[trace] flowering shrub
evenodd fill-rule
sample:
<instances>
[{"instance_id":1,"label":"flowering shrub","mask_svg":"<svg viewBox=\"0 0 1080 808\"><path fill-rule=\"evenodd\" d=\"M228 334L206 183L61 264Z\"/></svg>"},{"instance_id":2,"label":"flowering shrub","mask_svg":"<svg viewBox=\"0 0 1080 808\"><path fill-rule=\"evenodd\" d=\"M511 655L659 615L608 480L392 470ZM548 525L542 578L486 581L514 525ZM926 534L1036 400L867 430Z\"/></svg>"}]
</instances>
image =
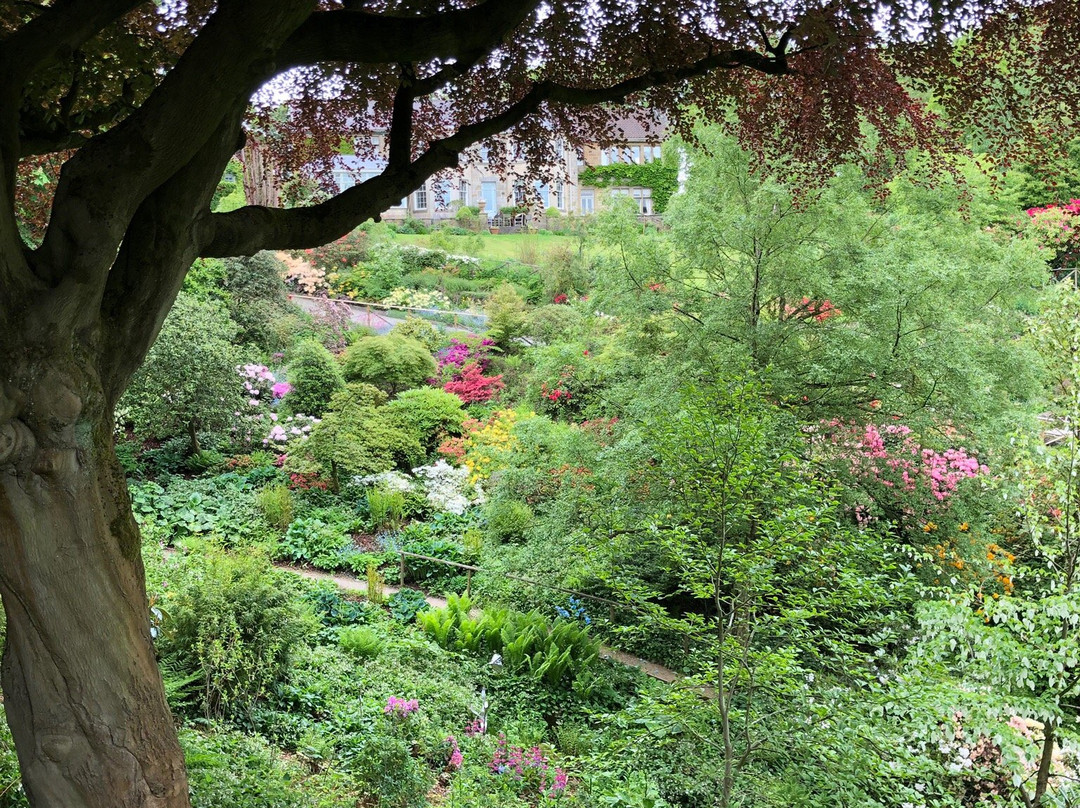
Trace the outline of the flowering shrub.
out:
<instances>
[{"instance_id":1,"label":"flowering shrub","mask_svg":"<svg viewBox=\"0 0 1080 808\"><path fill-rule=\"evenodd\" d=\"M291 254L284 252L279 252L275 254L285 267L283 274L287 287L302 294L313 295L324 293L327 287L325 270L315 267L308 258L312 251L302 254Z\"/></svg>"},{"instance_id":2,"label":"flowering shrub","mask_svg":"<svg viewBox=\"0 0 1080 808\"><path fill-rule=\"evenodd\" d=\"M453 308L452 301L444 294L435 290L427 291L401 287L396 287L381 301L389 305L411 308L441 310L449 310Z\"/></svg>"},{"instance_id":3,"label":"flowering shrub","mask_svg":"<svg viewBox=\"0 0 1080 808\"><path fill-rule=\"evenodd\" d=\"M1052 263L1056 268L1076 266L1080 259L1080 199L1073 199L1062 205L1051 205L1029 209L1025 212L1029 218L1029 232L1033 231L1041 247L1055 251L1055 257Z\"/></svg>"},{"instance_id":4,"label":"flowering shrub","mask_svg":"<svg viewBox=\"0 0 1080 808\"><path fill-rule=\"evenodd\" d=\"M492 400L505 386L501 375L486 377L476 363L465 366L457 376L443 385L445 391L458 396L465 404L486 402Z\"/></svg>"},{"instance_id":5,"label":"flowering shrub","mask_svg":"<svg viewBox=\"0 0 1080 808\"><path fill-rule=\"evenodd\" d=\"M481 370L487 370L494 341L488 338L481 338L475 335L470 335L464 339L452 338L449 346L440 351L437 356L437 371L444 381L451 378L469 364L477 364Z\"/></svg>"},{"instance_id":6,"label":"flowering shrub","mask_svg":"<svg viewBox=\"0 0 1080 808\"><path fill-rule=\"evenodd\" d=\"M498 744L489 765L491 773L511 782L519 795L526 798L530 796L554 798L560 796L565 792L568 782L568 775L563 769L552 766L539 747L535 746L527 750L521 747L508 744L504 735L500 734Z\"/></svg>"},{"instance_id":7,"label":"flowering shrub","mask_svg":"<svg viewBox=\"0 0 1080 808\"><path fill-rule=\"evenodd\" d=\"M518 440L512 431L518 417L514 410L498 410L485 421L467 419L463 425L464 437L447 439L439 446L438 452L445 457L461 462L469 471L469 482L475 484L489 478L497 461L514 451L518 444Z\"/></svg>"},{"instance_id":8,"label":"flowering shrub","mask_svg":"<svg viewBox=\"0 0 1080 808\"><path fill-rule=\"evenodd\" d=\"M301 413L279 420L279 416L275 413L270 413L268 417L274 424L262 442L265 447L281 447L293 442L301 443L307 440L314 425L319 424L321 420Z\"/></svg>"},{"instance_id":9,"label":"flowering shrub","mask_svg":"<svg viewBox=\"0 0 1080 808\"><path fill-rule=\"evenodd\" d=\"M444 460L439 460L435 464L414 468L412 471L423 484L428 502L435 510L462 515L472 504L482 504L484 500L483 491L477 488L471 498L468 494L471 487L469 480L470 470L466 467L453 467Z\"/></svg>"},{"instance_id":10,"label":"flowering shrub","mask_svg":"<svg viewBox=\"0 0 1080 808\"><path fill-rule=\"evenodd\" d=\"M921 445L909 426L898 424L857 426L832 420L828 425L827 440L829 448L841 462L841 466L869 496L870 502L856 506L856 515L862 522L872 518L875 510L896 521L911 532L935 533L941 520L964 481L988 474L989 469L963 448L950 448L941 452Z\"/></svg>"},{"instance_id":11,"label":"flowering shrub","mask_svg":"<svg viewBox=\"0 0 1080 808\"><path fill-rule=\"evenodd\" d=\"M395 696L390 696L384 708L384 714L399 719L405 719L411 714L417 711L419 707L418 700L414 699L402 699Z\"/></svg>"}]
</instances>

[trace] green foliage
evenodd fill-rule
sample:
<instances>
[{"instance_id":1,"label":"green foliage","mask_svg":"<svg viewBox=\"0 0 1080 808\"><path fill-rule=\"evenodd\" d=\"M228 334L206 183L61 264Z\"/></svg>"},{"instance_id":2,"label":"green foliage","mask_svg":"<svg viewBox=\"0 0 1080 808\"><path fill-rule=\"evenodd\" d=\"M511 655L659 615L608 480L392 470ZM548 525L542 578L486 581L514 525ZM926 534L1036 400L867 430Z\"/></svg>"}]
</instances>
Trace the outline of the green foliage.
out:
<instances>
[{"instance_id":1,"label":"green foliage","mask_svg":"<svg viewBox=\"0 0 1080 808\"><path fill-rule=\"evenodd\" d=\"M343 357L344 374L347 381L372 384L391 394L409 388L418 387L435 375L435 363L430 352L420 342L392 332L385 336L365 337L358 340L347 349Z\"/></svg>"},{"instance_id":2,"label":"green foliage","mask_svg":"<svg viewBox=\"0 0 1080 808\"><path fill-rule=\"evenodd\" d=\"M484 310L488 316L488 329L486 334L502 351L510 351L513 347L513 340L525 333L526 323L526 302L510 283L503 283L488 299Z\"/></svg>"},{"instance_id":3,"label":"green foliage","mask_svg":"<svg viewBox=\"0 0 1080 808\"><path fill-rule=\"evenodd\" d=\"M361 747L351 762L351 767L370 797L382 808L424 808L427 804L426 795L432 784L432 775L411 753L411 744L402 738L389 735L383 735L371 739Z\"/></svg>"},{"instance_id":4,"label":"green foliage","mask_svg":"<svg viewBox=\"0 0 1080 808\"><path fill-rule=\"evenodd\" d=\"M397 621L408 624L414 622L418 613L428 610L430 607L423 592L407 587L403 587L388 598L387 603L391 616Z\"/></svg>"},{"instance_id":5,"label":"green foliage","mask_svg":"<svg viewBox=\"0 0 1080 808\"><path fill-rule=\"evenodd\" d=\"M288 308L287 293L283 277L284 265L270 252L264 251L252 256L225 260L224 286L229 296L229 309L232 319L240 326L237 339L240 343L251 344L266 352L283 349L284 345L274 323Z\"/></svg>"},{"instance_id":6,"label":"green foliage","mask_svg":"<svg viewBox=\"0 0 1080 808\"><path fill-rule=\"evenodd\" d=\"M166 488L155 482L132 482L129 487L134 515L143 530L153 530L168 542L196 536L214 536L227 544L239 546L259 543L269 538L269 531L255 503L254 485L247 477L234 473L226 473L216 477L187 480L171 478Z\"/></svg>"},{"instance_id":7,"label":"green foliage","mask_svg":"<svg viewBox=\"0 0 1080 808\"><path fill-rule=\"evenodd\" d=\"M406 500L404 493L396 490L389 490L376 486L366 491L366 498L370 522L375 530L382 530L399 526L404 515Z\"/></svg>"},{"instance_id":8,"label":"green foliage","mask_svg":"<svg viewBox=\"0 0 1080 808\"><path fill-rule=\"evenodd\" d=\"M852 167L841 169L825 189L802 198L773 174L751 168L751 157L718 130L705 128L697 133L701 145L689 154L694 166L685 193L674 198L665 216L671 232L643 232L629 215L601 214L597 228L620 252L607 254L599 265L604 310L631 314L653 352L667 354L671 374L694 374L694 365L754 369L781 400L804 411L807 417L859 417L874 408L903 413L931 408L967 423L988 426L1035 390L1032 355L1019 336L1025 328L1020 304L1045 280L1045 263L1029 243L1000 236L964 216L961 189L944 180L931 192L913 175L895 179L885 203L866 192L866 176ZM989 192L976 184L970 191L981 201Z\"/></svg>"},{"instance_id":9,"label":"green foliage","mask_svg":"<svg viewBox=\"0 0 1080 808\"><path fill-rule=\"evenodd\" d=\"M263 488L256 495L256 503L269 523L280 531L286 531L293 519L295 508L291 491L286 486L278 484Z\"/></svg>"},{"instance_id":10,"label":"green foliage","mask_svg":"<svg viewBox=\"0 0 1080 808\"><path fill-rule=\"evenodd\" d=\"M460 397L440 389L424 387L402 392L385 408L396 417L397 421L413 435L428 452L432 452L445 437L459 435L466 416Z\"/></svg>"},{"instance_id":11,"label":"green foliage","mask_svg":"<svg viewBox=\"0 0 1080 808\"><path fill-rule=\"evenodd\" d=\"M335 479L340 481L343 476L367 476L394 468L409 469L423 461L424 453L419 441L406 430L400 427L391 413L377 403L384 399L382 393L367 384L350 384L347 388L334 396L330 404L331 411L313 428L304 450L330 470Z\"/></svg>"},{"instance_id":12,"label":"green foliage","mask_svg":"<svg viewBox=\"0 0 1080 808\"><path fill-rule=\"evenodd\" d=\"M225 262L221 259L213 258L200 258L195 260L185 277L181 292L202 301L219 301L228 304L230 296L225 287L225 280L227 273Z\"/></svg>"},{"instance_id":13,"label":"green foliage","mask_svg":"<svg viewBox=\"0 0 1080 808\"><path fill-rule=\"evenodd\" d=\"M415 554L458 563L466 563L463 547L456 542L442 538L431 537L424 539L408 541L402 544L401 549ZM408 581L430 585L450 579L456 580L460 575L458 568L436 562L418 558L406 557L406 562Z\"/></svg>"},{"instance_id":14,"label":"green foliage","mask_svg":"<svg viewBox=\"0 0 1080 808\"><path fill-rule=\"evenodd\" d=\"M336 569L343 566L342 551L351 543L341 523L328 523L314 516L298 517L289 524L284 536L278 544L276 556L294 562L309 563L321 569Z\"/></svg>"},{"instance_id":15,"label":"green foliage","mask_svg":"<svg viewBox=\"0 0 1080 808\"><path fill-rule=\"evenodd\" d=\"M520 541L524 539L533 522L534 516L531 508L524 502L499 498L491 501L484 510L486 522L487 535L497 542Z\"/></svg>"},{"instance_id":16,"label":"green foliage","mask_svg":"<svg viewBox=\"0 0 1080 808\"><path fill-rule=\"evenodd\" d=\"M294 413L301 413L318 417L326 411L334 394L344 387L344 379L339 366L333 356L322 344L314 340L306 340L295 348L290 358L288 379L293 389L286 395L285 404Z\"/></svg>"},{"instance_id":17,"label":"green foliage","mask_svg":"<svg viewBox=\"0 0 1080 808\"><path fill-rule=\"evenodd\" d=\"M180 741L184 751L192 808L322 808L325 804L314 795L310 775L297 761L285 761L277 750L259 738L217 728L202 732L181 728ZM343 793L337 799L349 799Z\"/></svg>"},{"instance_id":18,"label":"green foliage","mask_svg":"<svg viewBox=\"0 0 1080 808\"><path fill-rule=\"evenodd\" d=\"M550 623L537 612L522 613L503 609L487 609L478 620L471 617L472 604L468 597L449 595L447 609L425 611L418 616L419 627L442 647L487 656L499 652L507 671L523 673L550 687L555 687L584 673L596 661L600 645L590 637L586 628L574 622L560 620Z\"/></svg>"},{"instance_id":19,"label":"green foliage","mask_svg":"<svg viewBox=\"0 0 1080 808\"><path fill-rule=\"evenodd\" d=\"M365 626L355 626L342 629L339 636L340 645L347 653L361 660L368 660L375 659L381 652L385 644L383 637L373 629Z\"/></svg>"},{"instance_id":20,"label":"green foliage","mask_svg":"<svg viewBox=\"0 0 1080 808\"><path fill-rule=\"evenodd\" d=\"M28 808L29 804L23 790L18 760L6 716L0 707L0 808Z\"/></svg>"},{"instance_id":21,"label":"green foliage","mask_svg":"<svg viewBox=\"0 0 1080 808\"><path fill-rule=\"evenodd\" d=\"M443 335L434 324L419 317L410 316L403 322L395 326L393 331L395 335L412 339L424 346L430 353L434 353L444 341Z\"/></svg>"},{"instance_id":22,"label":"green foliage","mask_svg":"<svg viewBox=\"0 0 1080 808\"><path fill-rule=\"evenodd\" d=\"M232 555L208 545L199 552L177 559L161 601L164 618L158 642L159 652L177 670L201 673L200 709L206 717L237 716L247 714L286 673L293 649L313 627L313 620L294 593L292 578L273 569L265 557L254 553Z\"/></svg>"},{"instance_id":23,"label":"green foliage","mask_svg":"<svg viewBox=\"0 0 1080 808\"><path fill-rule=\"evenodd\" d=\"M640 187L652 189L652 196L655 212L660 213L666 210L668 202L678 189L678 167L670 167L660 160L643 164L621 163L604 166L589 166L580 171L578 180L581 185L601 188L616 187Z\"/></svg>"},{"instance_id":24,"label":"green foliage","mask_svg":"<svg viewBox=\"0 0 1080 808\"><path fill-rule=\"evenodd\" d=\"M223 432L234 420L234 412L242 408L241 386L236 371L239 357L232 343L237 328L219 306L181 293L169 314L145 362L135 374L119 406L128 410L139 434L161 438L189 434L192 439L191 452L200 450L193 436L200 430Z\"/></svg>"}]
</instances>

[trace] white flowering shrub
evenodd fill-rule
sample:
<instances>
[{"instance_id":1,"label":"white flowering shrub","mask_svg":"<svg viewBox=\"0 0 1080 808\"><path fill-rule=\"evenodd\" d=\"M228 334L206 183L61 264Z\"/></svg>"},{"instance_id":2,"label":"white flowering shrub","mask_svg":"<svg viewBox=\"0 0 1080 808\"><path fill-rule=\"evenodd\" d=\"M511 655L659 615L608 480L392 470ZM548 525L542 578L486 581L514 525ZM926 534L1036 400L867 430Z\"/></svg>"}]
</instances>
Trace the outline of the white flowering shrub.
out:
<instances>
[{"instance_id":1,"label":"white flowering shrub","mask_svg":"<svg viewBox=\"0 0 1080 808\"><path fill-rule=\"evenodd\" d=\"M374 487L387 492L409 493L413 490L414 482L407 474L394 470L390 470L371 475L354 477L353 484L360 486Z\"/></svg>"},{"instance_id":2,"label":"white flowering shrub","mask_svg":"<svg viewBox=\"0 0 1080 808\"><path fill-rule=\"evenodd\" d=\"M388 296L384 298L382 302L388 305L425 309L449 310L453 308L451 300L444 294L438 291L428 291L399 287L392 290Z\"/></svg>"},{"instance_id":3,"label":"white flowering shrub","mask_svg":"<svg viewBox=\"0 0 1080 808\"><path fill-rule=\"evenodd\" d=\"M445 460L439 460L435 464L419 467L412 470L423 486L428 502L435 510L461 515L472 505L484 503L483 491L477 486L470 485L469 480L470 471L467 466L457 467L449 465Z\"/></svg>"}]
</instances>

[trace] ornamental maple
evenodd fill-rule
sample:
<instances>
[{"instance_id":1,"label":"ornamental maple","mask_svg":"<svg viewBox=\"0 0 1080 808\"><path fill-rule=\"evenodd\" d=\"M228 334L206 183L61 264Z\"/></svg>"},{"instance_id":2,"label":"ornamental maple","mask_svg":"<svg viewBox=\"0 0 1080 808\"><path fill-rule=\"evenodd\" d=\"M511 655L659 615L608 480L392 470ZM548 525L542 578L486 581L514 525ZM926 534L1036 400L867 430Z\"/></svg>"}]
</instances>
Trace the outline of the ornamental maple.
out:
<instances>
[{"instance_id":1,"label":"ornamental maple","mask_svg":"<svg viewBox=\"0 0 1080 808\"><path fill-rule=\"evenodd\" d=\"M345 235L484 143L497 169L513 157L499 134L507 131L537 172L550 161L555 131L572 146L612 143L620 114L654 122L663 116L688 135L688 109L716 119L737 110L736 130L761 158L782 153L819 176L861 149L881 172L910 146L930 147L940 160L955 129L974 123L1004 143L1039 142L1048 97L1064 117L1080 111L1075 0L850 4L814 1L653 0L186 0L0 0L0 357L0 590L8 619L2 688L27 796L33 806L178 808L189 804L184 765L151 644L139 536L111 439L114 406L148 351L194 259L316 247ZM227 163L248 141L249 173L296 173L335 154L343 135L385 130L385 168L379 175L317 203L285 209L258 204L216 214L210 207ZM263 99L290 97L285 115L250 103L263 86L277 79ZM907 90L934 97L947 119L930 111Z\"/></svg>"}]
</instances>

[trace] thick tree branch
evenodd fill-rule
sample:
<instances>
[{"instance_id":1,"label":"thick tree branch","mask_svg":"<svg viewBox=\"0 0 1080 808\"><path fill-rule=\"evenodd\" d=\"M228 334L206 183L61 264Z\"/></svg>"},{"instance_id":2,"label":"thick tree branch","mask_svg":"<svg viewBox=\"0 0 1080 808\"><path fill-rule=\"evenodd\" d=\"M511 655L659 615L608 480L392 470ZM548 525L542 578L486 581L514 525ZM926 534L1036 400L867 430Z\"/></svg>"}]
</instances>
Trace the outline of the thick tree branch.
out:
<instances>
[{"instance_id":1,"label":"thick tree branch","mask_svg":"<svg viewBox=\"0 0 1080 808\"><path fill-rule=\"evenodd\" d=\"M198 231L205 219L214 190L229 159L243 144L241 125L242 111L237 109L194 158L141 204L135 215L103 290L100 311L103 334L100 347L102 382L111 404L117 399L153 342L182 284L184 276L196 256L195 246L199 241Z\"/></svg>"},{"instance_id":2,"label":"thick tree branch","mask_svg":"<svg viewBox=\"0 0 1080 808\"><path fill-rule=\"evenodd\" d=\"M64 167L55 197L53 215L44 240L35 257L39 275L51 283L68 274L80 282L93 282L107 272L137 207L158 187L192 159L226 117L245 107L255 82L266 72L282 42L311 14L317 0L297 0L268 4L254 0L235 0L220 4L191 46L137 112L109 131L93 139Z\"/></svg>"},{"instance_id":3,"label":"thick tree branch","mask_svg":"<svg viewBox=\"0 0 1080 808\"><path fill-rule=\"evenodd\" d=\"M399 17L356 11L333 11L314 14L287 40L278 53L278 66L285 68L328 62L378 63L423 62L435 59L460 58L477 50L490 48L529 17L540 4L539 0L487 0L469 9L445 12L425 17Z\"/></svg>"},{"instance_id":4,"label":"thick tree branch","mask_svg":"<svg viewBox=\"0 0 1080 808\"><path fill-rule=\"evenodd\" d=\"M32 20L0 42L0 80L17 89L34 73L62 59L107 26L146 0L58 0Z\"/></svg>"},{"instance_id":5,"label":"thick tree branch","mask_svg":"<svg viewBox=\"0 0 1080 808\"><path fill-rule=\"evenodd\" d=\"M344 235L360 223L379 214L439 171L457 166L460 153L477 142L507 130L537 111L544 102L572 105L593 105L616 101L651 87L678 83L716 70L744 67L775 75L788 72L787 62L783 57L769 58L753 51L734 50L711 55L681 68L651 71L607 87L589 88L568 87L550 82L538 82L519 100L497 115L463 127L450 136L433 142L423 154L407 166L390 166L379 176L357 185L318 205L284 210L250 206L225 214L214 214L212 236L200 249L201 256L229 256L250 254L262 249L295 249L317 246Z\"/></svg>"},{"instance_id":6,"label":"thick tree branch","mask_svg":"<svg viewBox=\"0 0 1080 808\"><path fill-rule=\"evenodd\" d=\"M388 135L388 164L391 169L398 169L407 165L412 160L412 139L413 109L415 98L414 84L415 80L415 71L412 65L404 64L400 70L400 83L393 102L392 117Z\"/></svg>"}]
</instances>

